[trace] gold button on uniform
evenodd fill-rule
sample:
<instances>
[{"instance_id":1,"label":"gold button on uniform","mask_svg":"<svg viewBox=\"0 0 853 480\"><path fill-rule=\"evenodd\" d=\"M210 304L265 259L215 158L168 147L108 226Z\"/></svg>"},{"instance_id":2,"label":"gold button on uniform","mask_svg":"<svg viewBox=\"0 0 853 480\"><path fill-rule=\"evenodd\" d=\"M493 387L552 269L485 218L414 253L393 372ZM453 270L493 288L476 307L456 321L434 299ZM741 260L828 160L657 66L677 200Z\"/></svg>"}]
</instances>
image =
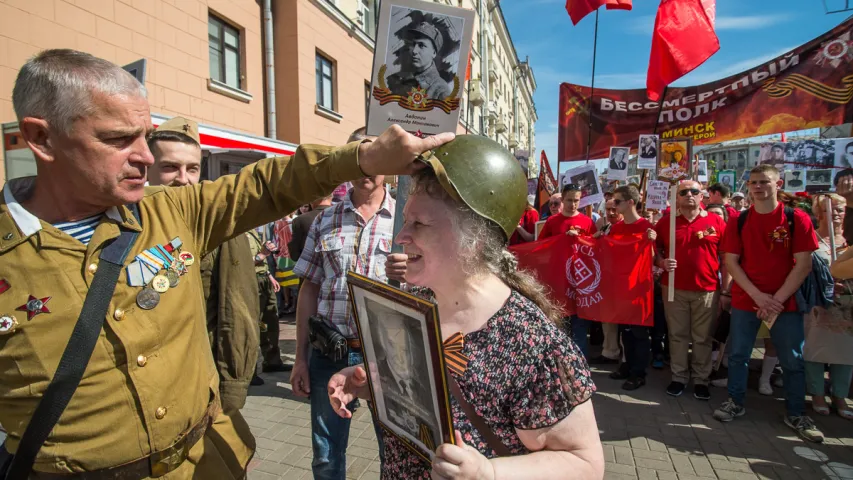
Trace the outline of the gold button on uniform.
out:
<instances>
[{"instance_id":1,"label":"gold button on uniform","mask_svg":"<svg viewBox=\"0 0 853 480\"><path fill-rule=\"evenodd\" d=\"M161 406L156 409L155 413L155 417L158 419L162 419L166 416L167 412L166 408Z\"/></svg>"},{"instance_id":2,"label":"gold button on uniform","mask_svg":"<svg viewBox=\"0 0 853 480\"><path fill-rule=\"evenodd\" d=\"M93 263L89 265L88 268L89 273L94 275L96 272L98 268L98 265L94 263Z\"/></svg>"},{"instance_id":3,"label":"gold button on uniform","mask_svg":"<svg viewBox=\"0 0 853 480\"><path fill-rule=\"evenodd\" d=\"M125 311L121 308L117 308L114 312L114 319L117 321L121 321L124 319L125 315Z\"/></svg>"},{"instance_id":4,"label":"gold button on uniform","mask_svg":"<svg viewBox=\"0 0 853 480\"><path fill-rule=\"evenodd\" d=\"M146 366L148 361L147 359L148 358L143 355L139 355L137 359L137 363L139 367L144 367Z\"/></svg>"}]
</instances>

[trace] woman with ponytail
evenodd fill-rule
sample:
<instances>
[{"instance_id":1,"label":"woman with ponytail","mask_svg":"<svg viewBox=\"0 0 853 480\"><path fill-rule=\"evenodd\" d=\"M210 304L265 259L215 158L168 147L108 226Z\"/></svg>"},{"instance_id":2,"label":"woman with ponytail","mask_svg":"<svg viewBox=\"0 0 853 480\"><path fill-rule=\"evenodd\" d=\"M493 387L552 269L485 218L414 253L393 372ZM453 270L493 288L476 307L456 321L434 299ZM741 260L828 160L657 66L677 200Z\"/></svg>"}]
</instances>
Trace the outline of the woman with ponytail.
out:
<instances>
[{"instance_id":1,"label":"woman with ponytail","mask_svg":"<svg viewBox=\"0 0 853 480\"><path fill-rule=\"evenodd\" d=\"M413 185L404 210L405 224L395 240L408 254L406 277L412 291L437 302L443 340L461 333L467 365L462 371L448 371L448 382L455 382L462 397L450 396L456 445L440 445L431 464L410 452L394 436L384 435L382 479L434 479L557 478L600 479L604 474L604 459L591 399L595 389L582 353L557 324L562 314L548 298L546 290L530 275L517 269L516 257L507 250L507 242L517 225L526 205L526 181L512 154L484 136L459 136L425 160L430 166L412 177ZM370 399L364 369L360 365L340 371L329 383L330 403L346 419L351 415L345 406L357 397ZM478 417L472 421L466 411Z\"/></svg>"}]
</instances>

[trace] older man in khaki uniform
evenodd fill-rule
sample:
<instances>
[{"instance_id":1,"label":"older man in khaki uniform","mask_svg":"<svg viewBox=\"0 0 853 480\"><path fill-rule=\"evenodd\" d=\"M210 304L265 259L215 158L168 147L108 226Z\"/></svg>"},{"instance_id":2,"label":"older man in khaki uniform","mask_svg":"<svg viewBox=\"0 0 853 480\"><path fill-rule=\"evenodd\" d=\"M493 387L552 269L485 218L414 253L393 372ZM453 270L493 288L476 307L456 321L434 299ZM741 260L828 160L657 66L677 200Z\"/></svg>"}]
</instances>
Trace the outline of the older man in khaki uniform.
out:
<instances>
[{"instance_id":1,"label":"older man in khaki uniform","mask_svg":"<svg viewBox=\"0 0 853 480\"><path fill-rule=\"evenodd\" d=\"M153 131L145 89L120 67L84 53L70 50L46 50L21 67L12 95L22 135L36 157L38 175L7 182L0 206L0 270L2 274L0 356L0 422L8 432L6 450L15 453L32 414L54 374L99 264L99 252L125 229L139 233L125 265L129 266L152 249L170 245L187 267L176 285L160 293L140 284L136 273L122 274L112 296L101 333L80 384L36 458L34 478L60 478L71 473L96 472L80 478L243 479L255 443L241 415L220 413L219 378L208 343L201 278L194 262L224 242L256 226L271 221L333 190L336 185L369 175L413 172L418 155L451 139L452 133L420 140L394 125L373 142L356 142L340 148L302 145L292 157L270 158L214 182L180 188L144 187L147 169L154 161L145 139ZM88 238L60 227L83 222L92 231ZM125 207L137 203L140 221Z\"/></svg>"},{"instance_id":2,"label":"older man in khaki uniform","mask_svg":"<svg viewBox=\"0 0 853 480\"><path fill-rule=\"evenodd\" d=\"M255 376L258 359L259 344L257 312L260 308L258 290L252 262L253 253L245 236L238 236L223 243L201 259L198 267L202 280L208 333L216 366L220 379L219 389L223 411L229 415L238 411L244 406L249 386ZM161 124L147 140L155 161L148 171L149 184L179 187L199 184L201 175L201 146L197 123L184 117L175 117Z\"/></svg>"}]
</instances>

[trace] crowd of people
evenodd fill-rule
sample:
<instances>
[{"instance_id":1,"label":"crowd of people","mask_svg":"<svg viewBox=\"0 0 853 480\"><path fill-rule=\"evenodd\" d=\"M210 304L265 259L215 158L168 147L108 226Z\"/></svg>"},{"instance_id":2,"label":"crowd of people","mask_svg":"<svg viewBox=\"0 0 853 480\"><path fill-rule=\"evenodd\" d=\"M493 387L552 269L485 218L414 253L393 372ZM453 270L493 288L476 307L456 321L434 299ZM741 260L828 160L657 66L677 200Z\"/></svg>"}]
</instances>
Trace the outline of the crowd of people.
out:
<instances>
[{"instance_id":1,"label":"crowd of people","mask_svg":"<svg viewBox=\"0 0 853 480\"><path fill-rule=\"evenodd\" d=\"M591 342L601 346L600 354L589 359L589 364L618 366L609 377L624 380L622 388L632 391L645 385L646 365L662 370L668 364L672 378L665 393L679 397L692 381L692 395L699 400L711 400L711 386L728 388L727 397L715 411L713 417L725 423L745 414L748 366L757 337L763 339L764 353L758 385L759 394L774 395L773 385L783 389L786 403L784 422L806 440L821 442L824 437L806 411L806 395L811 395L811 410L818 415L836 414L846 420L853 419L853 411L847 402L853 373L853 292L848 284L849 273L839 271L852 253L845 239L853 236L847 206L853 199L853 170L843 170L836 177L836 193L792 194L782 191L779 171L772 165L759 165L749 173L748 194L731 192L728 186L718 183L707 186L691 180L678 183L676 203L662 212L643 210L640 195L634 185L622 186L605 195L602 213L596 221L577 207L582 194L576 186L565 185L560 194L552 195L541 216L546 219L537 239L559 234L598 236L624 232L642 233L649 227L655 246L654 326L650 328L594 322L574 316L568 319L570 334L586 356ZM669 257L670 238L675 240L675 257ZM833 263L829 245L835 245L838 260ZM674 236L670 231L670 217L676 215ZM673 301L666 301L670 288L674 289ZM674 271L674 285L669 285L669 272Z\"/></svg>"}]
</instances>

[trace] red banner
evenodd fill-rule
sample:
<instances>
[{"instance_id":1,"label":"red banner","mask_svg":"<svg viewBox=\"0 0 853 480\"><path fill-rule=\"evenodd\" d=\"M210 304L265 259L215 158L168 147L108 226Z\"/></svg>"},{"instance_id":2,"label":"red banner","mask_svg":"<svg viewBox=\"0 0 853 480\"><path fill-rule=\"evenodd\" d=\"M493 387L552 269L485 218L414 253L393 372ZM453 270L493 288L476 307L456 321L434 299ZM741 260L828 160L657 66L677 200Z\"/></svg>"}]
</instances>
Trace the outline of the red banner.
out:
<instances>
[{"instance_id":1,"label":"red banner","mask_svg":"<svg viewBox=\"0 0 853 480\"><path fill-rule=\"evenodd\" d=\"M546 155L543 149L540 156L540 165L537 190L535 209L540 212L545 205L546 205L550 198L550 196L557 192L557 183L551 169Z\"/></svg>"},{"instance_id":2,"label":"red banner","mask_svg":"<svg viewBox=\"0 0 853 480\"><path fill-rule=\"evenodd\" d=\"M559 161L587 160L586 149L588 134L591 140L589 159L607 158L610 146L622 146L636 148L640 134L660 133L661 138L692 137L695 145L840 124L853 121L853 77L851 73L853 58L853 17L829 32L787 53L748 71L708 84L682 88L667 88L661 103L647 99L645 89L627 90L596 89L590 106L590 87L561 83L558 151Z\"/></svg>"},{"instance_id":3,"label":"red banner","mask_svg":"<svg viewBox=\"0 0 853 480\"><path fill-rule=\"evenodd\" d=\"M534 273L540 282L550 287L553 301L562 306L568 315L576 314L582 318L610 323L651 326L653 322L652 242L641 235L618 235L601 237L557 235L540 241L510 247L519 259L519 268Z\"/></svg>"}]
</instances>

